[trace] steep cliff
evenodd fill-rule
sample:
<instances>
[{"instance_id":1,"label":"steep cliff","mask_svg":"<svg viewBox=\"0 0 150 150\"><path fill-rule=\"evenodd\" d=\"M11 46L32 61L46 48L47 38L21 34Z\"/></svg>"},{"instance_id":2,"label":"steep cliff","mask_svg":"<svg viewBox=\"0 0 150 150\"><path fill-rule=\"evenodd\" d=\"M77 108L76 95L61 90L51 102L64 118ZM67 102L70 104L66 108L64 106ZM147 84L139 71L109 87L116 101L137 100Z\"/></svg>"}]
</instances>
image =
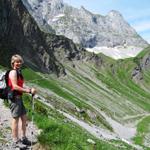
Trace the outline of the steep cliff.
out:
<instances>
[{"instance_id":1,"label":"steep cliff","mask_svg":"<svg viewBox=\"0 0 150 150\"><path fill-rule=\"evenodd\" d=\"M144 48L149 44L141 38L136 32L124 19L122 15L118 12L114 10L111 11L105 16L94 14L82 7L79 9L72 7L62 1L64 0L39 0L35 1L31 0L26 0L28 1L23 1L25 6L26 6L35 19L42 28L43 28L43 21L49 24L49 29L45 26L45 30L47 28L47 33L48 31L51 26L53 30L55 30L58 35L63 35L71 39L76 43L80 43L81 44L85 47L93 48L94 47L106 46L110 47L121 46L135 46Z\"/></svg>"},{"instance_id":2,"label":"steep cliff","mask_svg":"<svg viewBox=\"0 0 150 150\"><path fill-rule=\"evenodd\" d=\"M21 0L1 0L0 3L0 54L1 56L0 63L6 66L8 66L10 60L10 56L15 53L18 53L22 55L25 61L25 64L33 68L43 72L54 72L58 75L61 74L65 74L65 72L64 68L62 64L65 59L70 60L74 58L79 58L80 49L75 46L72 41L62 36L57 36L54 34L49 34L42 32L39 28L37 24L32 17L28 12L24 6Z\"/></svg>"}]
</instances>

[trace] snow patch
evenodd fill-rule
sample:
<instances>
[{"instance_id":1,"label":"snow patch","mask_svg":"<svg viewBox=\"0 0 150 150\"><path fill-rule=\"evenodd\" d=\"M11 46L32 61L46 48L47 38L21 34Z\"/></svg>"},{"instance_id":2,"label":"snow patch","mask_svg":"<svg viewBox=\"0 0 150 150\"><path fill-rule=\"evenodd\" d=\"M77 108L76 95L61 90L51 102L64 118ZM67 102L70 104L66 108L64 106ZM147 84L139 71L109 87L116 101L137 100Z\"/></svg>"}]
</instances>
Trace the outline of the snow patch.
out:
<instances>
[{"instance_id":1,"label":"snow patch","mask_svg":"<svg viewBox=\"0 0 150 150\"><path fill-rule=\"evenodd\" d=\"M60 14L58 15L53 17L53 19L48 21L49 25L51 21L53 22L57 21L61 18L65 16L65 14Z\"/></svg>"},{"instance_id":2,"label":"snow patch","mask_svg":"<svg viewBox=\"0 0 150 150\"><path fill-rule=\"evenodd\" d=\"M98 47L90 48L86 48L87 51L97 53L95 54L102 53L107 56L108 56L117 60L118 59L123 59L127 58L134 57L138 54L144 49L140 47L129 46L127 47L120 46L118 46L113 48L109 47Z\"/></svg>"}]
</instances>

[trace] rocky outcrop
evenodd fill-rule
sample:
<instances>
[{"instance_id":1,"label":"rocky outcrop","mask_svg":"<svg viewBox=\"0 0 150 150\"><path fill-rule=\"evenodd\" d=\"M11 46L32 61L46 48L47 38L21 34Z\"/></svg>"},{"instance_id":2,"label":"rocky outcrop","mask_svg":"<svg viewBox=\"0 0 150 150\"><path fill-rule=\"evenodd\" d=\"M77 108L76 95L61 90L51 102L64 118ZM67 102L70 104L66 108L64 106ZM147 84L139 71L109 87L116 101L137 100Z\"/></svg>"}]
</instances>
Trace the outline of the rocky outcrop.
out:
<instances>
[{"instance_id":1,"label":"rocky outcrop","mask_svg":"<svg viewBox=\"0 0 150 150\"><path fill-rule=\"evenodd\" d=\"M149 44L141 38L136 32L124 19L122 15L118 12L113 10L108 13L109 14L105 16L94 14L90 12L83 7L79 9L74 8L63 2L63 0L36 0L38 1L26 0L28 1L23 1L25 6L26 6L35 19L43 29L43 23L39 23L45 21L47 21L46 22L52 29L56 31L56 34L61 35L63 35L71 39L76 43L79 43L86 47L92 48L96 46L96 47L105 46L109 47L122 46L130 46L145 47ZM48 28L47 33L49 29Z\"/></svg>"},{"instance_id":2,"label":"rocky outcrop","mask_svg":"<svg viewBox=\"0 0 150 150\"><path fill-rule=\"evenodd\" d=\"M65 74L65 70L62 64L64 60L69 60L78 58L79 60L80 58L80 48L76 47L72 41L62 36L56 36L53 32L50 34L48 34L40 30L37 24L27 10L23 4L21 0L1 0L0 3L0 52L1 58L0 63L4 65L6 65L10 64L10 56L15 53L18 53L22 55L25 61L25 64L39 71L51 73L52 72L56 73L57 75L64 74Z\"/></svg>"},{"instance_id":3,"label":"rocky outcrop","mask_svg":"<svg viewBox=\"0 0 150 150\"><path fill-rule=\"evenodd\" d=\"M138 81L143 79L143 71L146 71L150 69L150 53L148 53L150 52L146 53L143 57L136 57L133 59L134 61L137 65L133 70L131 75L132 79L136 81L137 83ZM149 52L150 49L150 47L148 47L147 49Z\"/></svg>"}]
</instances>

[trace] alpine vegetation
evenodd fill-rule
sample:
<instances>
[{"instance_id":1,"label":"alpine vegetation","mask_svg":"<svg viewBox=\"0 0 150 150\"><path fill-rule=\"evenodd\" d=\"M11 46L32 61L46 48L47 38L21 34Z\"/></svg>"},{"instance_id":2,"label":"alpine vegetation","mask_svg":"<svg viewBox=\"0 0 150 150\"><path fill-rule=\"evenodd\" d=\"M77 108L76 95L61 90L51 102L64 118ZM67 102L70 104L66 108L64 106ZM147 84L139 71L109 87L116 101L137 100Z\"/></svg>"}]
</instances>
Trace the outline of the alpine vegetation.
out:
<instances>
[{"instance_id":1,"label":"alpine vegetation","mask_svg":"<svg viewBox=\"0 0 150 150\"><path fill-rule=\"evenodd\" d=\"M137 149L142 150L149 149L150 145L149 139L150 133L149 125L150 119L150 47L123 19L121 15L115 11L111 11L107 16L95 15L83 8L79 9L74 8L66 4L59 0L21 0L0 0L0 7L0 70L8 70L9 66L10 56L15 53L20 54L24 60L24 64L22 67L22 73L26 81L26 85L36 87L37 93L34 99L34 103L31 104L32 97L28 94L23 94L23 99L28 110L28 114L29 122L34 122L35 128L28 130L35 134L37 143L33 149L56 150L75 150L80 149L87 150L100 149L109 150L132 150ZM9 109L3 105L3 100L0 104L0 109L3 113L1 114L0 135L0 145L4 149L11 149L10 145L10 138L11 138L8 113ZM115 56L118 58L131 55L133 58L122 59L116 60L103 54L87 52L84 47L89 48L97 48L102 47L107 50L108 48L116 50ZM125 50L125 47L131 48L133 52L127 51L128 54L124 51L117 57L117 49ZM138 49L139 54L136 53L136 46L141 49ZM98 26L97 35L94 29ZM133 53L138 56L133 57ZM61 24L63 28L60 29Z\"/></svg>"}]
</instances>

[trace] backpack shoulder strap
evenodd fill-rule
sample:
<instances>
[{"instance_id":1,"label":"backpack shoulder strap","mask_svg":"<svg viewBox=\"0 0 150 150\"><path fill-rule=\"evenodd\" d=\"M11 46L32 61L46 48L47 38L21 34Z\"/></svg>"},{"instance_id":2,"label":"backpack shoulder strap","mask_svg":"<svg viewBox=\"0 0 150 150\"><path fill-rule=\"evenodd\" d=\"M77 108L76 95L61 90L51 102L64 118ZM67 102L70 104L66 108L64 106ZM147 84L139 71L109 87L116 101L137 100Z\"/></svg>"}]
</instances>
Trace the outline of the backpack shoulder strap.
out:
<instances>
[{"instance_id":1,"label":"backpack shoulder strap","mask_svg":"<svg viewBox=\"0 0 150 150\"><path fill-rule=\"evenodd\" d=\"M20 79L18 78L23 79L23 76L21 70L16 70L17 74L17 79Z\"/></svg>"},{"instance_id":2,"label":"backpack shoulder strap","mask_svg":"<svg viewBox=\"0 0 150 150\"><path fill-rule=\"evenodd\" d=\"M8 85L9 73L11 70L7 70L9 71L6 71L5 76L5 80L7 87Z\"/></svg>"},{"instance_id":3,"label":"backpack shoulder strap","mask_svg":"<svg viewBox=\"0 0 150 150\"><path fill-rule=\"evenodd\" d=\"M6 71L5 76L6 85L8 86L9 74L11 70L7 70L9 71ZM19 78L23 79L23 77L21 71L17 70L16 69L17 77L17 81Z\"/></svg>"}]
</instances>

